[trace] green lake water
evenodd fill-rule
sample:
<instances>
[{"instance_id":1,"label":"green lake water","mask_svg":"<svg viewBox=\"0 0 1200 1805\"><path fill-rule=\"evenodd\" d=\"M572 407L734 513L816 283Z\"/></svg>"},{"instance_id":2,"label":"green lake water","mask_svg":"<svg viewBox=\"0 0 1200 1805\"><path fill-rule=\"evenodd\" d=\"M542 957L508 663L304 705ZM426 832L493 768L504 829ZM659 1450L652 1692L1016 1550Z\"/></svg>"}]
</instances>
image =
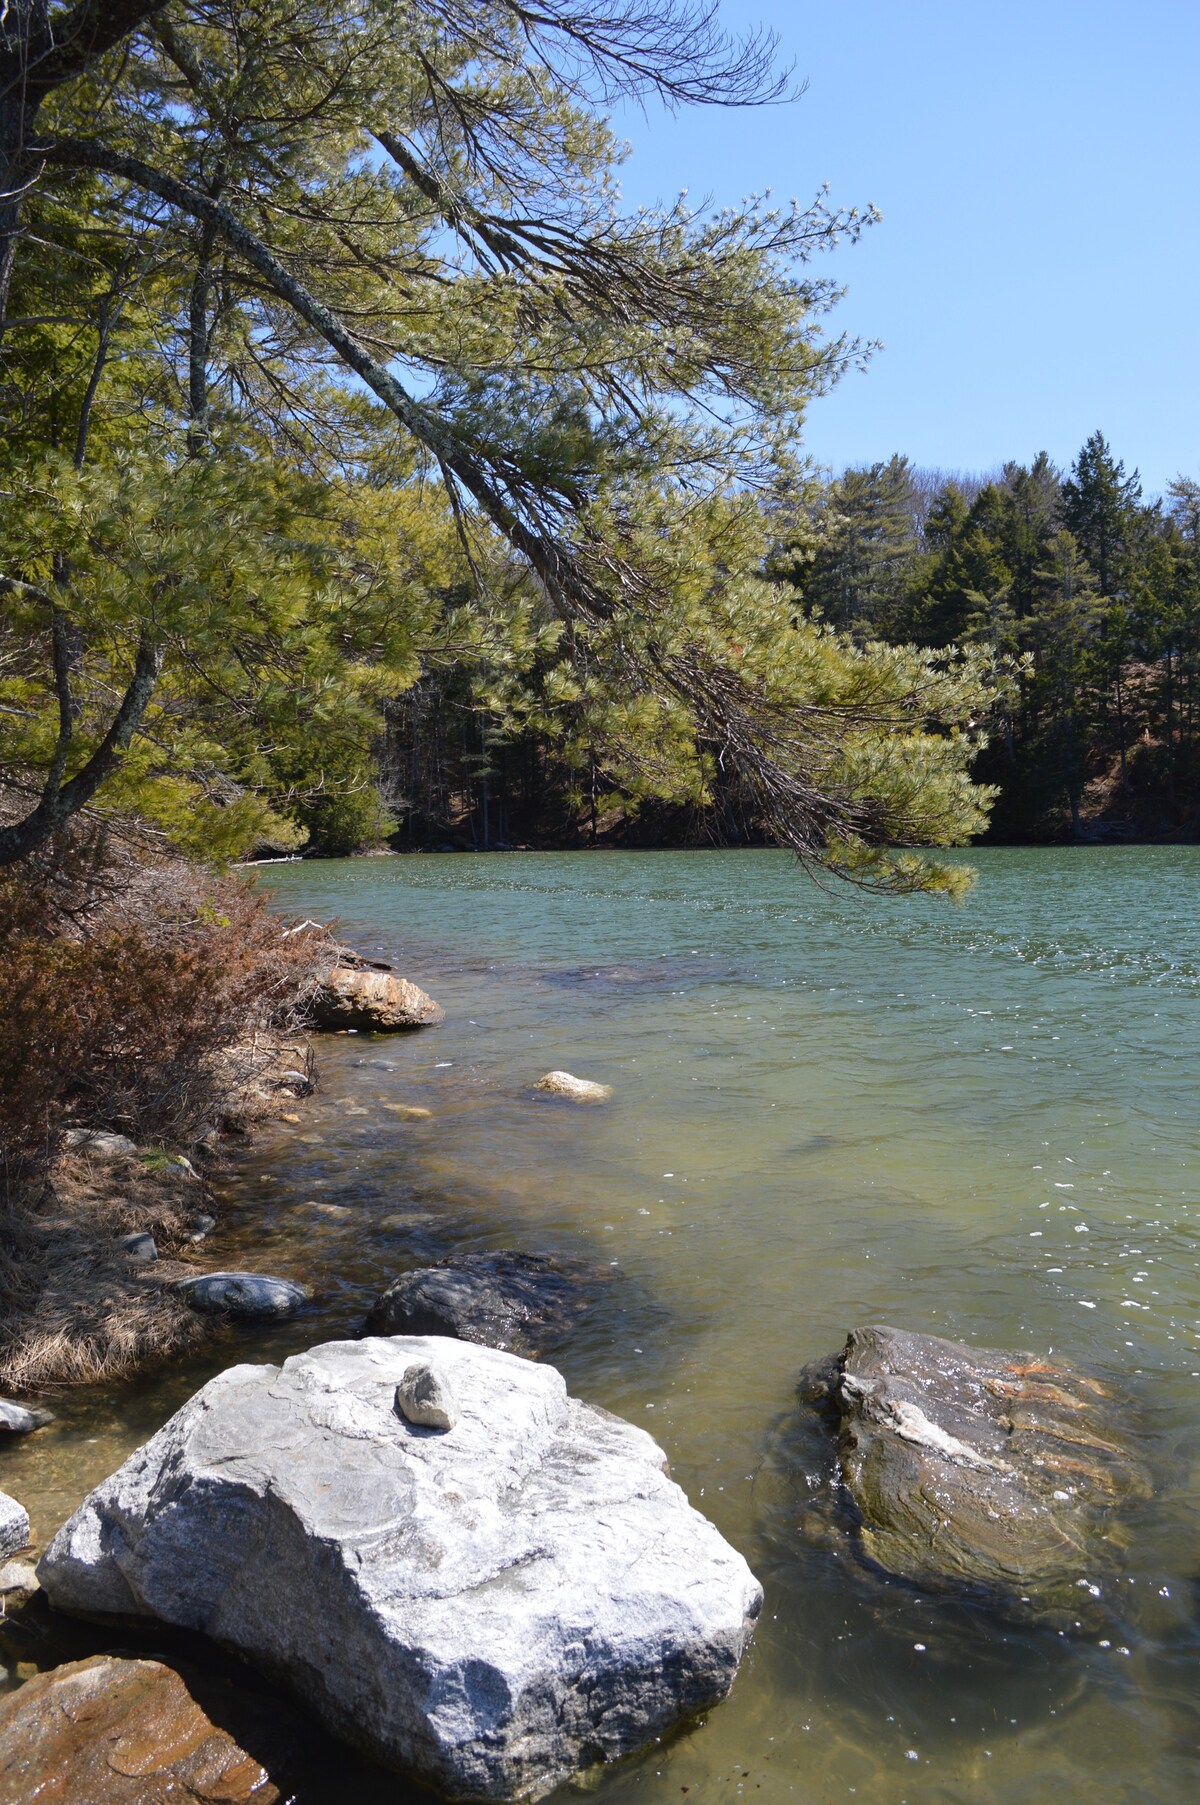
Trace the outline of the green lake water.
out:
<instances>
[{"instance_id":1,"label":"green lake water","mask_svg":"<svg viewBox=\"0 0 1200 1805\"><path fill-rule=\"evenodd\" d=\"M1183 1801L1200 1796L1200 957L1195 905L1200 848L981 850L979 886L963 908L820 889L776 852L438 856L274 866L261 879L285 911L340 920L346 938L427 986L448 1011L441 1029L397 1039L331 1038L318 1043L320 1087L294 1126L273 1125L221 1180L222 1224L204 1251L211 1263L282 1271L316 1286L315 1304L298 1322L230 1344L208 1365L58 1403L60 1422L1 1456L0 1483L29 1505L41 1538L214 1368L235 1357L270 1358L357 1328L370 1301L395 1273L453 1250L508 1246L589 1254L620 1270L596 1315L555 1359L577 1393L652 1430L691 1499L747 1557L767 1589L763 1620L732 1697L699 1726L597 1781L605 1803L718 1798L898 1805ZM1155 1481L1154 1499L1139 1510L1110 1634L1073 1637L1008 1628L981 1610L871 1579L821 1527L832 1480L828 1449L795 1402L800 1368L838 1348L853 1324L879 1322L1084 1362L1117 1384ZM553 1066L613 1085L612 1104L587 1111L532 1099L530 1084ZM330 1805L351 1795L323 1780L306 1799ZM427 1106L430 1120L403 1122L387 1103Z\"/></svg>"}]
</instances>

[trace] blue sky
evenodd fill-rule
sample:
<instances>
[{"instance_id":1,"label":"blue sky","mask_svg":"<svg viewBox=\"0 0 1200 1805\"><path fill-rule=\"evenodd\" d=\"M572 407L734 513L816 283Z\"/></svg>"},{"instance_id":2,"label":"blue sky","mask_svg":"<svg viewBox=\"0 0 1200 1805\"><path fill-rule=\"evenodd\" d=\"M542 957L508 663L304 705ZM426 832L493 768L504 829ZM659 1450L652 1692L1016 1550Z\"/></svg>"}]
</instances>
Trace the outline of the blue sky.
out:
<instances>
[{"instance_id":1,"label":"blue sky","mask_svg":"<svg viewBox=\"0 0 1200 1805\"><path fill-rule=\"evenodd\" d=\"M613 121L635 147L621 182L627 199L638 203L688 190L723 204L769 187L779 199L809 199L823 180L839 204L877 204L885 218L856 245L824 260L824 270L849 286L830 323L884 344L865 375L852 373L808 414L807 450L836 469L905 451L919 464L982 470L1045 450L1065 465L1096 426L1154 494L1177 473L1200 474L1200 0L1042 0L1005 0L856 0L852 6L793 0L723 0L732 28L762 22L775 29L808 90L794 105L744 111L624 112Z\"/></svg>"}]
</instances>

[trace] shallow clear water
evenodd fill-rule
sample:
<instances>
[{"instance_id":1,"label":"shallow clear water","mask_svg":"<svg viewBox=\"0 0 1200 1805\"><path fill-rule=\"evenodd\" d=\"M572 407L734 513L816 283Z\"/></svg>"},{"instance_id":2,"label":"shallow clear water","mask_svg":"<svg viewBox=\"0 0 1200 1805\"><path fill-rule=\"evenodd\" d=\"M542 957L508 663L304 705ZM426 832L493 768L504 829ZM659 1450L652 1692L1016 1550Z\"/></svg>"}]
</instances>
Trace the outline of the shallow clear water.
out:
<instances>
[{"instance_id":1,"label":"shallow clear water","mask_svg":"<svg viewBox=\"0 0 1200 1805\"><path fill-rule=\"evenodd\" d=\"M333 1038L319 1045L321 1088L295 1127L275 1126L228 1176L211 1261L285 1271L317 1285L311 1312L284 1329L232 1341L207 1366L60 1405L61 1422L2 1456L1 1483L30 1505L42 1536L204 1377L233 1357L271 1357L354 1328L390 1275L454 1248L511 1246L593 1253L621 1270L597 1316L556 1359L575 1391L652 1429L688 1494L747 1555L768 1591L763 1622L732 1697L696 1729L600 1780L606 1801L742 1793L801 1802L856 1798L862 1805L1190 1799L1200 1791L1200 1278L1197 1273L1200 949L1193 920L1198 848L980 851L980 885L963 909L820 890L775 852L446 856L282 866L262 874L283 909L338 919L359 950L391 957L447 1006L443 1029L401 1039ZM870 1320L1082 1360L1119 1383L1155 1478L1155 1497L1139 1516L1109 1642L1008 1629L978 1611L868 1579L820 1529L829 1455L794 1403L798 1371ZM529 1085L552 1066L613 1084L613 1104L587 1111L533 1100ZM402 1122L387 1103L427 1105L430 1121Z\"/></svg>"}]
</instances>

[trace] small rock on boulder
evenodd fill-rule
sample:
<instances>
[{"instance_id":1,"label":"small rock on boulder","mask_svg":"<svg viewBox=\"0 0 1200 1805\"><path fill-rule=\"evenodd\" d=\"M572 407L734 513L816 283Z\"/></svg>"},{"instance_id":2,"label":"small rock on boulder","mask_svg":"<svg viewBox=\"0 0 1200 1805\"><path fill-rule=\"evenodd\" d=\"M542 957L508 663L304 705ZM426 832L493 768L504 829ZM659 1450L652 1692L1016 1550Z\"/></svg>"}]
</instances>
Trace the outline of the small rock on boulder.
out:
<instances>
[{"instance_id":1,"label":"small rock on boulder","mask_svg":"<svg viewBox=\"0 0 1200 1805\"><path fill-rule=\"evenodd\" d=\"M10 1400L0 1398L0 1432L23 1434L45 1426L54 1420L53 1414L47 1410L26 1406Z\"/></svg>"},{"instance_id":2,"label":"small rock on boulder","mask_svg":"<svg viewBox=\"0 0 1200 1805\"><path fill-rule=\"evenodd\" d=\"M448 1386L435 1367L426 1362L418 1362L409 1367L395 1390L395 1407L408 1423L444 1430L452 1429L460 1417L459 1408Z\"/></svg>"},{"instance_id":3,"label":"small rock on boulder","mask_svg":"<svg viewBox=\"0 0 1200 1805\"><path fill-rule=\"evenodd\" d=\"M27 1511L13 1498L0 1490L0 1561L7 1561L9 1557L29 1544L30 1525Z\"/></svg>"},{"instance_id":4,"label":"small rock on boulder","mask_svg":"<svg viewBox=\"0 0 1200 1805\"><path fill-rule=\"evenodd\" d=\"M557 1370L442 1337L327 1343L276 1366L236 1366L216 1376L86 1501L53 1540L37 1571L53 1608L90 1615L149 1616L213 1636L285 1679L330 1729L456 1800L538 1798L580 1771L647 1745L728 1693L762 1600L747 1565L665 1475L663 1454L645 1431L570 1397ZM462 1415L448 1436L415 1429L394 1411L395 1388L417 1362L434 1363L454 1392Z\"/></svg>"},{"instance_id":5,"label":"small rock on boulder","mask_svg":"<svg viewBox=\"0 0 1200 1805\"><path fill-rule=\"evenodd\" d=\"M535 1357L561 1345L594 1304L600 1287L611 1279L612 1270L548 1255L502 1250L494 1252L459 1254L402 1275L378 1299L364 1324L365 1333L383 1335L442 1335Z\"/></svg>"},{"instance_id":6,"label":"small rock on boulder","mask_svg":"<svg viewBox=\"0 0 1200 1805\"><path fill-rule=\"evenodd\" d=\"M611 1098L613 1087L577 1077L565 1071L555 1070L545 1074L534 1086L535 1093L577 1103L592 1104L605 1102Z\"/></svg>"},{"instance_id":7,"label":"small rock on boulder","mask_svg":"<svg viewBox=\"0 0 1200 1805\"><path fill-rule=\"evenodd\" d=\"M236 1319L262 1319L291 1317L309 1298L304 1287L290 1280L252 1272L215 1272L178 1280L169 1288L193 1309L201 1313L225 1316Z\"/></svg>"},{"instance_id":8,"label":"small rock on boulder","mask_svg":"<svg viewBox=\"0 0 1200 1805\"><path fill-rule=\"evenodd\" d=\"M415 984L379 970L337 966L326 975L313 999L312 1014L316 1027L329 1030L352 1029L381 1032L393 1032L437 1025L444 1020L444 1010Z\"/></svg>"},{"instance_id":9,"label":"small rock on boulder","mask_svg":"<svg viewBox=\"0 0 1200 1805\"><path fill-rule=\"evenodd\" d=\"M981 1591L1008 1615L1069 1628L1109 1620L1098 1581L1118 1568L1124 1546L1119 1506L1149 1494L1145 1471L1122 1441L1111 1394L1100 1381L1065 1364L873 1325L853 1330L829 1380L828 1397L838 1415L840 1470L857 1518L856 1535L862 1555L883 1570L924 1588Z\"/></svg>"},{"instance_id":10,"label":"small rock on boulder","mask_svg":"<svg viewBox=\"0 0 1200 1805\"><path fill-rule=\"evenodd\" d=\"M0 1795L8 1805L85 1805L216 1805L275 1805L282 1795L258 1761L209 1720L177 1671L158 1662L99 1655L38 1674L0 1702Z\"/></svg>"}]
</instances>

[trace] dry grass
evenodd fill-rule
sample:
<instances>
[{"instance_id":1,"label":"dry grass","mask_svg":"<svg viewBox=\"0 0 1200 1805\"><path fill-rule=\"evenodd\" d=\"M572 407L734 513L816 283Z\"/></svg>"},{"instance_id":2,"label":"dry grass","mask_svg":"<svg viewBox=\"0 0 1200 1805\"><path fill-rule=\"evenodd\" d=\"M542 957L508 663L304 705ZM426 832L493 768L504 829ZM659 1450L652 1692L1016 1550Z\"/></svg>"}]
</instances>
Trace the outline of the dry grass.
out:
<instances>
[{"instance_id":1,"label":"dry grass","mask_svg":"<svg viewBox=\"0 0 1200 1805\"><path fill-rule=\"evenodd\" d=\"M0 1216L0 1391L22 1392L123 1377L145 1365L177 1356L200 1344L206 1332L202 1321L164 1287L190 1268L171 1256L189 1248L190 1226L203 1200L202 1184L181 1174L149 1172L137 1161L95 1167L80 1158L61 1161L36 1195L28 1193ZM129 1263L118 1247L119 1236L143 1230L153 1234L163 1258L144 1267Z\"/></svg>"}]
</instances>

